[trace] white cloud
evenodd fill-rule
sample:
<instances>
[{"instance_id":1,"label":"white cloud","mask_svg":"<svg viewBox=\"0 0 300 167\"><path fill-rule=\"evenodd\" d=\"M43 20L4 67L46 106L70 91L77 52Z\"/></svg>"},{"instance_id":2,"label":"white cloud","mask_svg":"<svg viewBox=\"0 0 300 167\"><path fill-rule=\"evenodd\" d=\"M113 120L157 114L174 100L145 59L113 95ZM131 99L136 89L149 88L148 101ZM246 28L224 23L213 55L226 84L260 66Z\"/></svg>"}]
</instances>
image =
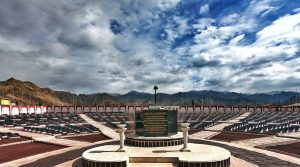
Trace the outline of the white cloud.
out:
<instances>
[{"instance_id":1,"label":"white cloud","mask_svg":"<svg viewBox=\"0 0 300 167\"><path fill-rule=\"evenodd\" d=\"M229 45L237 45L240 40L242 40L245 36L245 34L243 34L238 36L237 36L229 41Z\"/></svg>"},{"instance_id":2,"label":"white cloud","mask_svg":"<svg viewBox=\"0 0 300 167\"><path fill-rule=\"evenodd\" d=\"M175 7L178 3L179 2L181 1L179 0L156 0L158 4L159 8L161 8L163 10L169 9Z\"/></svg>"},{"instance_id":3,"label":"white cloud","mask_svg":"<svg viewBox=\"0 0 300 167\"><path fill-rule=\"evenodd\" d=\"M218 90L218 89L243 92L268 91L279 87L269 87L265 89L257 87L257 80L263 80L271 82L272 80L278 84L283 77L279 75L284 73L285 77L294 77L296 73L298 76L299 72L295 72L296 68L285 63L284 59L293 57L300 50L299 41L299 21L299 14L284 16L276 20L270 25L266 27L257 33L257 39L254 43L246 45L239 45L239 42L245 38L245 33L253 31L258 26L257 21L257 16L263 16L278 9L269 5L271 1L263 1L259 2L252 2L244 13L228 15L221 19L221 26L212 25L213 22L206 19L201 21L206 24L193 25L198 29L199 34L196 35L194 39L195 43L190 48L187 52L195 57L201 57L207 60L217 60L221 63L214 67L208 67L201 68L199 76L203 76L202 86L211 89ZM207 81L216 79L223 83L221 88L217 85L205 85ZM261 78L256 78L253 74L262 74ZM296 59L292 61L295 66L300 59Z\"/></svg>"},{"instance_id":4,"label":"white cloud","mask_svg":"<svg viewBox=\"0 0 300 167\"><path fill-rule=\"evenodd\" d=\"M201 6L199 12L200 14L204 14L209 12L209 4L204 4L206 5Z\"/></svg>"},{"instance_id":5,"label":"white cloud","mask_svg":"<svg viewBox=\"0 0 300 167\"><path fill-rule=\"evenodd\" d=\"M292 42L296 42L300 40L300 13L293 15L287 15L278 19L272 23L272 25L266 27L261 31L257 33L258 39L259 42L264 44L274 42L285 42L283 41Z\"/></svg>"},{"instance_id":6,"label":"white cloud","mask_svg":"<svg viewBox=\"0 0 300 167\"><path fill-rule=\"evenodd\" d=\"M293 10L293 12L298 13L300 12L300 8L297 8Z\"/></svg>"},{"instance_id":7,"label":"white cloud","mask_svg":"<svg viewBox=\"0 0 300 167\"><path fill-rule=\"evenodd\" d=\"M155 83L165 92L170 93L189 90L195 88L219 90L252 92L262 90L252 74L261 75L261 80L273 83L269 79L279 82L280 78L277 73L286 72L285 78L300 76L297 70L300 60L294 56L299 50L299 14L293 14L283 16L261 30L259 21L280 8L272 5L272 1L266 0L251 1L248 7L241 12L233 8L220 18L201 18L214 8L207 3L199 8L200 18L189 18L188 13L190 9L182 9L184 2L178 5L179 0L120 1L78 1L78 3L64 3L60 1L51 1L26 3L22 1L17 2L22 6L22 11L11 10L6 3L10 3L14 0L2 4L0 14L6 17L0 17L0 52L1 64L0 68L2 80L12 76L26 80L30 80L44 87L50 87L56 89L73 91L77 93L112 92L125 93L130 90L135 89L139 91L151 92ZM124 27L121 33L115 35L110 28L110 20L114 20ZM258 31L255 41L248 44L244 41L249 39L248 34ZM165 36L161 40L157 39L163 33ZM179 14L186 11L188 16ZM175 41L181 44L175 47ZM292 61L283 61L286 59L292 59ZM197 22L191 26L190 22ZM197 80L196 86L193 80ZM37 75L36 71L42 73ZM293 12L298 12L297 8ZM193 39L188 39L194 35Z\"/></svg>"}]
</instances>

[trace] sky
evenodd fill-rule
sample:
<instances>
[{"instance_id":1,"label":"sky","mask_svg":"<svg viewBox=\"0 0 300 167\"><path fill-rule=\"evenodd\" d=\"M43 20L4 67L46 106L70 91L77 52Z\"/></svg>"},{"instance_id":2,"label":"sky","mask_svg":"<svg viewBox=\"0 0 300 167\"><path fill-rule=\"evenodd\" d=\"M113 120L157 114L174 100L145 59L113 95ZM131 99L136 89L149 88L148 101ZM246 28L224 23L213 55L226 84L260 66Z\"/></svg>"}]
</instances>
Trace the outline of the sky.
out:
<instances>
[{"instance_id":1,"label":"sky","mask_svg":"<svg viewBox=\"0 0 300 167\"><path fill-rule=\"evenodd\" d=\"M250 93L276 91L300 91L300 0L146 0L41 0L0 0L0 80L6 80L12 77L19 79L33 82L42 87L79 93L94 93L98 92L119 93L125 93L133 90L152 93L154 84L159 87L158 92L171 93L193 90L204 90L227 91Z\"/></svg>"}]
</instances>

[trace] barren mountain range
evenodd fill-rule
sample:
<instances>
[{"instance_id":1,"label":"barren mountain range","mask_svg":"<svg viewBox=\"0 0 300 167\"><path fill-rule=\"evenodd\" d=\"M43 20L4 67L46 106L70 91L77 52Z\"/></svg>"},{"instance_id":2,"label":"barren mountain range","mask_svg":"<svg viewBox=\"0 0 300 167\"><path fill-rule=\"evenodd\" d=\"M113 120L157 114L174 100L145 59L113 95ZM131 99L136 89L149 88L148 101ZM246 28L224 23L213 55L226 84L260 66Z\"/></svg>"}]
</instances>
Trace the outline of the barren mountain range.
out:
<instances>
[{"instance_id":1,"label":"barren mountain range","mask_svg":"<svg viewBox=\"0 0 300 167\"><path fill-rule=\"evenodd\" d=\"M51 90L50 88L41 88L33 83L26 81L22 81L12 78L8 79L8 80L0 82L0 97L10 99L18 105L152 105L154 102L154 98L153 94L134 91L131 91L125 94L112 94L106 93L84 94L76 94L68 92ZM180 92L173 94L157 93L157 99L158 105L251 105L260 106L266 104L286 105L300 102L300 94L296 92L276 92L253 94L246 94L231 92L221 92L204 90L202 91L198 91Z\"/></svg>"}]
</instances>

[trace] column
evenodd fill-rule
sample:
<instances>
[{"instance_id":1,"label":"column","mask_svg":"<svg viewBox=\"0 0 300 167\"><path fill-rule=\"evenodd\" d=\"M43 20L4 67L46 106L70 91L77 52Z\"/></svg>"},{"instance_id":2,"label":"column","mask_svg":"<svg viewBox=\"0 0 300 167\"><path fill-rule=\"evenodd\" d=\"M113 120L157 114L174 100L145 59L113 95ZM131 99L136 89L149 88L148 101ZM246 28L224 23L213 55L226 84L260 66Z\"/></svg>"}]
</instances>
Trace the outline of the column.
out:
<instances>
[{"instance_id":1,"label":"column","mask_svg":"<svg viewBox=\"0 0 300 167\"><path fill-rule=\"evenodd\" d=\"M189 152L191 151L187 148L188 140L188 130L190 129L189 126L191 124L187 123L181 123L180 126L181 124L181 129L183 133L183 139L184 143L183 148L179 151L184 152Z\"/></svg>"},{"instance_id":2,"label":"column","mask_svg":"<svg viewBox=\"0 0 300 167\"><path fill-rule=\"evenodd\" d=\"M126 124L122 124L118 125L118 130L117 128L116 132L119 133L120 139L120 148L116 151L119 152L125 152L124 147L125 134L124 133L127 128L125 128L126 126Z\"/></svg>"}]
</instances>

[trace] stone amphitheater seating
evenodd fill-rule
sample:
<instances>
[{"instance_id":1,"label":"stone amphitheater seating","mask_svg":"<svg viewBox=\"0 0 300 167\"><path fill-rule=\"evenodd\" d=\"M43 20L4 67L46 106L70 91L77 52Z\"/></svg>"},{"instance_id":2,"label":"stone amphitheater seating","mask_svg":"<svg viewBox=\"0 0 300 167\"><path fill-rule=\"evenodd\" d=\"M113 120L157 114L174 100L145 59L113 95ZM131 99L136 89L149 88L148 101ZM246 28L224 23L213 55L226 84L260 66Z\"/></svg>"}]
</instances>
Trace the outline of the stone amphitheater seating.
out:
<instances>
[{"instance_id":1,"label":"stone amphitheater seating","mask_svg":"<svg viewBox=\"0 0 300 167\"><path fill-rule=\"evenodd\" d=\"M225 112L196 112L190 113L186 112L178 113L178 123L183 123L187 122L191 123L190 126L193 129L197 129L202 130L207 127L214 125L220 121L225 121L229 119L233 118L241 114L241 112L227 112L223 111ZM101 112L99 113L86 113L87 116L98 122L102 122L107 124L108 126L112 128L116 128L119 123L127 124L127 129L132 130L134 130L135 125L134 124L134 114L125 113L121 112Z\"/></svg>"},{"instance_id":2,"label":"stone amphitheater seating","mask_svg":"<svg viewBox=\"0 0 300 167\"><path fill-rule=\"evenodd\" d=\"M18 138L21 136L17 133L5 132L0 132L0 138L3 139Z\"/></svg>"},{"instance_id":3,"label":"stone amphitheater seating","mask_svg":"<svg viewBox=\"0 0 300 167\"><path fill-rule=\"evenodd\" d=\"M79 124L72 125L74 124L61 125L57 125L53 124L55 125L37 126L25 126L23 130L37 133L51 134L49 135L62 134L64 135L69 134L75 134L86 133L99 132L99 130L91 125L89 124L83 124L77 125Z\"/></svg>"},{"instance_id":4,"label":"stone amphitheater seating","mask_svg":"<svg viewBox=\"0 0 300 167\"><path fill-rule=\"evenodd\" d=\"M25 131L28 131L37 133L52 134L52 135L57 134L71 134L86 133L99 132L99 130L91 125L86 123L78 114L74 113L45 113L43 114L31 114L9 115L1 115L0 118L0 126L6 127L9 126L23 127Z\"/></svg>"},{"instance_id":5,"label":"stone amphitheater seating","mask_svg":"<svg viewBox=\"0 0 300 167\"><path fill-rule=\"evenodd\" d=\"M58 124L69 124L74 123L74 124L78 123L82 123L86 122L77 114L73 113L45 113L43 114L31 114L11 115L1 115L0 118L0 126L35 126L39 125Z\"/></svg>"},{"instance_id":6,"label":"stone amphitheater seating","mask_svg":"<svg viewBox=\"0 0 300 167\"><path fill-rule=\"evenodd\" d=\"M253 112L245 118L243 119L238 123L225 127L224 130L227 131L243 132L256 133L274 134L283 133L294 132L298 132L300 127L300 113L298 112Z\"/></svg>"},{"instance_id":7,"label":"stone amphitheater seating","mask_svg":"<svg viewBox=\"0 0 300 167\"><path fill-rule=\"evenodd\" d=\"M228 112L222 111L224 112L200 112L184 115L179 114L178 117L178 122L189 122L190 124L190 128L193 129L203 130L208 127L212 126L216 124L220 121L225 121L229 119L231 119L241 114L241 112Z\"/></svg>"}]
</instances>

